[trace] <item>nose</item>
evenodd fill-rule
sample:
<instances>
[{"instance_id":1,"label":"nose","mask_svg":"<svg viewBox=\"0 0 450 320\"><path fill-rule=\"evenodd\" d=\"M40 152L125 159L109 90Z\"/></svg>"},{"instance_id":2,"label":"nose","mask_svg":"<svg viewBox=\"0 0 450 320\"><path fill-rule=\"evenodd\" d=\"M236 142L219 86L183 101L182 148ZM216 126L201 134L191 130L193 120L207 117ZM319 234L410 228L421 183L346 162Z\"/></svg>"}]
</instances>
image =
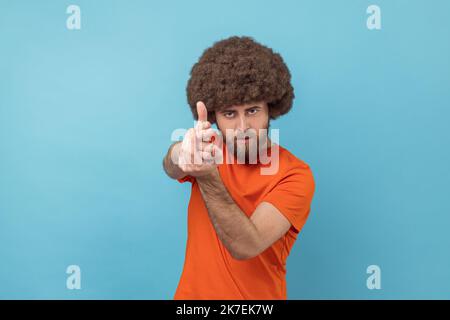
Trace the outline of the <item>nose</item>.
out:
<instances>
[{"instance_id":1,"label":"nose","mask_svg":"<svg viewBox=\"0 0 450 320\"><path fill-rule=\"evenodd\" d=\"M239 117L238 130L242 132L244 132L249 128L247 120L247 116L246 118L245 114L241 114Z\"/></svg>"}]
</instances>

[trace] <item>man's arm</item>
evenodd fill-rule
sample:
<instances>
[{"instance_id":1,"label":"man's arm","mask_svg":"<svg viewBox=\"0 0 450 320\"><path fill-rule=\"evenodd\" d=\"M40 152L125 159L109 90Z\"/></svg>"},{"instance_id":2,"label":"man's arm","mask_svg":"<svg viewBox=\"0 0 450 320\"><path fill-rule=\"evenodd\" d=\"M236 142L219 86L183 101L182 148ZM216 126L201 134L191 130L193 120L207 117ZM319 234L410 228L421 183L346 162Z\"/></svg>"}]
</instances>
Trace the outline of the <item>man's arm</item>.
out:
<instances>
[{"instance_id":1,"label":"man's arm","mask_svg":"<svg viewBox=\"0 0 450 320\"><path fill-rule=\"evenodd\" d=\"M178 164L174 163L172 159L178 159L178 157L181 145L181 142L175 142L175 143L171 145L166 155L163 160L163 167L165 171L168 176L174 179L178 179L182 178L187 175L182 171L178 165Z\"/></svg>"},{"instance_id":2,"label":"man's arm","mask_svg":"<svg viewBox=\"0 0 450 320\"><path fill-rule=\"evenodd\" d=\"M212 223L220 239L230 253L235 259L242 260L253 258L262 252L283 236L289 229L291 225L288 219L276 208L271 204L267 202L260 203L249 219L240 208L239 208L229 194L221 179L218 171L214 170L211 174L197 178L198 183Z\"/></svg>"}]
</instances>

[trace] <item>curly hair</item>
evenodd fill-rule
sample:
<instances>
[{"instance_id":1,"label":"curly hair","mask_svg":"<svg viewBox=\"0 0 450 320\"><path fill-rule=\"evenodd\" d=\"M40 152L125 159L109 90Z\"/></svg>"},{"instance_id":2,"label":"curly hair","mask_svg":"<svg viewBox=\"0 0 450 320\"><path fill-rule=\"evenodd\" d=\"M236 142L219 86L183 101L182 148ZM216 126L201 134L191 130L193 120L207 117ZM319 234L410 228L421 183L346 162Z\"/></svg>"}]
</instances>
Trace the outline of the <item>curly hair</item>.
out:
<instances>
[{"instance_id":1,"label":"curly hair","mask_svg":"<svg viewBox=\"0 0 450 320\"><path fill-rule=\"evenodd\" d=\"M194 117L197 120L196 104L199 100L204 102L208 111L208 121L215 123L215 111L235 105L264 101L268 103L270 119L274 119L287 113L291 109L294 96L290 72L279 53L275 53L272 49L258 43L250 37L242 37L234 36L217 42L211 47L206 49L196 64L192 67L187 87L187 99Z\"/></svg>"}]
</instances>

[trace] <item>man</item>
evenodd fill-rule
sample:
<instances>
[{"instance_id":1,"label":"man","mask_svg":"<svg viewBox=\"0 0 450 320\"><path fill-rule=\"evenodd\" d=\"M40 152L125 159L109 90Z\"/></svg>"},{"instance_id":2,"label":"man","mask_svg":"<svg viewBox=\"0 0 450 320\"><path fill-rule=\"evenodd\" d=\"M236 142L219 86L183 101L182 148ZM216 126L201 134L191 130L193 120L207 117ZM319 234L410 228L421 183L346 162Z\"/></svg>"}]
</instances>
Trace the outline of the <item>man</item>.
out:
<instances>
[{"instance_id":1,"label":"man","mask_svg":"<svg viewBox=\"0 0 450 320\"><path fill-rule=\"evenodd\" d=\"M232 37L216 43L206 50L192 69L187 88L188 101L197 124L186 133L182 142L173 143L163 161L165 171L171 178L192 183L191 197L188 209L188 235L184 267L174 299L287 299L286 288L286 260L295 241L309 214L315 186L313 176L308 165L269 139L266 135L270 120L285 114L291 109L294 95L289 71L279 54L247 37ZM261 151L266 151L271 163L264 162ZM266 174L261 172L276 163L275 169ZM212 124L216 124L219 132L212 129Z\"/></svg>"}]
</instances>

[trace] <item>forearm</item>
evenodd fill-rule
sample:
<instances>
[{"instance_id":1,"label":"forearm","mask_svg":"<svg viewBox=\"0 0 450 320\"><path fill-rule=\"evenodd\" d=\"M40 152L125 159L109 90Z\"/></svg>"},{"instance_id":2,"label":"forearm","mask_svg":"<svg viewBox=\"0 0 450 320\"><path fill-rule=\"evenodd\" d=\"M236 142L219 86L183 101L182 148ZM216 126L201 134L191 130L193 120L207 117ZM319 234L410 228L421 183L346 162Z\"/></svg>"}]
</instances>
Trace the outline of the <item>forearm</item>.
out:
<instances>
[{"instance_id":1,"label":"forearm","mask_svg":"<svg viewBox=\"0 0 450 320\"><path fill-rule=\"evenodd\" d=\"M217 169L210 175L197 178L198 183L211 220L214 227L219 238L235 259L245 259L250 257L258 250L259 240L258 231L253 223L246 215L236 204L229 194L221 179Z\"/></svg>"},{"instance_id":2,"label":"forearm","mask_svg":"<svg viewBox=\"0 0 450 320\"><path fill-rule=\"evenodd\" d=\"M181 142L175 142L175 143L171 145L166 155L163 160L163 167L165 171L168 176L174 179L178 179L183 177L186 175L172 159L178 159L179 150L181 146Z\"/></svg>"}]
</instances>

